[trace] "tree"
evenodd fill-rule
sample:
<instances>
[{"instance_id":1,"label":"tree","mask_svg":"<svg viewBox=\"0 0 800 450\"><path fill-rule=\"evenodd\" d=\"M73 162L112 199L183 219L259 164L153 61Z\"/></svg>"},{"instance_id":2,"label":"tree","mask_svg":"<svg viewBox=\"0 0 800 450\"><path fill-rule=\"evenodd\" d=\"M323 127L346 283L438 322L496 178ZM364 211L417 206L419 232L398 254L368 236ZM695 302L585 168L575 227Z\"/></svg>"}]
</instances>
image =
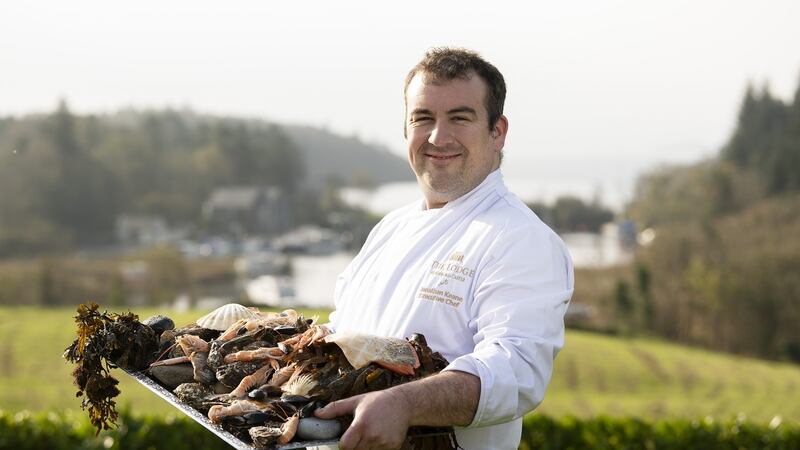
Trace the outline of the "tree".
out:
<instances>
[{"instance_id":1,"label":"tree","mask_svg":"<svg viewBox=\"0 0 800 450\"><path fill-rule=\"evenodd\" d=\"M756 169L764 178L769 192L773 194L800 189L800 130L798 130L797 95L793 104L788 105L772 96L768 87L764 86L760 92L756 92L752 86L748 86L740 109L736 128L728 143L721 151L722 160L734 162L739 168Z\"/></svg>"},{"instance_id":2,"label":"tree","mask_svg":"<svg viewBox=\"0 0 800 450\"><path fill-rule=\"evenodd\" d=\"M44 200L46 207L46 214L52 223L68 231L77 243L88 243L106 240L111 237L115 215L114 188L113 180L104 166L90 156L78 139L76 120L70 112L65 101L61 100L56 111L50 116L45 125L53 155L55 173L48 186Z\"/></svg>"},{"instance_id":3,"label":"tree","mask_svg":"<svg viewBox=\"0 0 800 450\"><path fill-rule=\"evenodd\" d=\"M558 231L563 232L576 231L599 232L602 225L611 221L614 216L613 212L596 201L588 204L579 198L571 196L563 196L558 198L551 207L543 203L533 203L528 205L543 221Z\"/></svg>"}]
</instances>

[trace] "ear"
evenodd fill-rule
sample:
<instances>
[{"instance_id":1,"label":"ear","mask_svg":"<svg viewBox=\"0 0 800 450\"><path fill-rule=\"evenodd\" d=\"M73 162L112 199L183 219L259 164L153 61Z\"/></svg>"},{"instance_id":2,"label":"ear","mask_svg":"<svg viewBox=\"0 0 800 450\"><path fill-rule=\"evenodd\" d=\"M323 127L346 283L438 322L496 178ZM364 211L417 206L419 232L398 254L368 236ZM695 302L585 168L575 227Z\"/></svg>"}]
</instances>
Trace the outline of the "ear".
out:
<instances>
[{"instance_id":1,"label":"ear","mask_svg":"<svg viewBox=\"0 0 800 450\"><path fill-rule=\"evenodd\" d=\"M492 141L492 146L495 151L500 152L504 147L509 125L507 117L503 115L501 115L496 122L490 134Z\"/></svg>"}]
</instances>

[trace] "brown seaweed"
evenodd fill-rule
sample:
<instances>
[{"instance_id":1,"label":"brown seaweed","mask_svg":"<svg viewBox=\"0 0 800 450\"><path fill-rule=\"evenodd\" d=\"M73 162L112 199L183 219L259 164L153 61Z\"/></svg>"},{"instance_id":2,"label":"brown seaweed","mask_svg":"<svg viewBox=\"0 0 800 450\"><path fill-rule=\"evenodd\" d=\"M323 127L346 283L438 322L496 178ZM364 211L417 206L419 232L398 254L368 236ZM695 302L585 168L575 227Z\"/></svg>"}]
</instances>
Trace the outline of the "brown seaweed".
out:
<instances>
[{"instance_id":1,"label":"brown seaweed","mask_svg":"<svg viewBox=\"0 0 800 450\"><path fill-rule=\"evenodd\" d=\"M77 337L64 353L64 358L76 365L72 373L74 383L78 388L77 397L82 397L81 408L88 411L91 423L97 428L97 433L116 424L117 417L115 397L119 395L118 382L109 372L115 367L137 370L147 367L154 357L158 347L156 334L149 327L138 322L138 316L130 312L122 314L99 312L97 303L89 302L78 307L75 319L77 326Z\"/></svg>"}]
</instances>

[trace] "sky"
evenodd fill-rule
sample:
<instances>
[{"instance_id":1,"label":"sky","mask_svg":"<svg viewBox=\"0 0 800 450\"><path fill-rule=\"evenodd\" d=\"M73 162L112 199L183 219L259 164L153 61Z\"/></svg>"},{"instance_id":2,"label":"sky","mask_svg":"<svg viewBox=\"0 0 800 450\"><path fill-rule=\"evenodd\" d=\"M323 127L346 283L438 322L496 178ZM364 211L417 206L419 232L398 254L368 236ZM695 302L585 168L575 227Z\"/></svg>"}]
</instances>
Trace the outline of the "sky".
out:
<instances>
[{"instance_id":1,"label":"sky","mask_svg":"<svg viewBox=\"0 0 800 450\"><path fill-rule=\"evenodd\" d=\"M505 112L510 121L503 171L511 186L547 197L565 193L597 196L616 207L629 198L637 175L664 164L690 163L715 155L730 136L747 83L768 84L774 95L789 101L800 80L800 1L788 0L762 2L727 0L651 2L633 1L514 2L460 1L353 2L183 1L40 1L4 2L0 8L0 116L50 112L63 97L77 113L110 113L122 108L188 108L203 113L265 119L273 122L314 125L385 146L404 158L402 85L405 74L431 46L463 46L477 51L503 71L508 88Z\"/></svg>"}]
</instances>

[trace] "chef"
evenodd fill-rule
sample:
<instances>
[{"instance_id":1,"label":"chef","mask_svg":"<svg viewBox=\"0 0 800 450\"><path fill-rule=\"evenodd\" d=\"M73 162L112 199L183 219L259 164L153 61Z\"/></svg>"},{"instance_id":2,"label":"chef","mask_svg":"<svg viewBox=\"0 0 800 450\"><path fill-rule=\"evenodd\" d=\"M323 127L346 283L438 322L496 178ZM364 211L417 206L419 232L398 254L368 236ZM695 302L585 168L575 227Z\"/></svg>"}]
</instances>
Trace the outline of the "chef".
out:
<instances>
[{"instance_id":1,"label":"chef","mask_svg":"<svg viewBox=\"0 0 800 450\"><path fill-rule=\"evenodd\" d=\"M403 338L417 332L425 336L430 347L448 359L450 366L436 375L384 390L336 401L316 413L321 418L354 415L353 422L339 442L340 449L396 449L402 445L408 426L455 426L458 444L465 450L518 448L523 416L541 403L552 372L554 359L564 343L564 315L573 290L573 266L562 240L505 186L500 168L509 121L502 113L506 90L502 74L477 54L465 49L439 48L430 50L407 76L405 86L405 132L409 160L424 198L390 213L372 230L363 248L338 279L330 327L337 332L355 332Z\"/></svg>"}]
</instances>

